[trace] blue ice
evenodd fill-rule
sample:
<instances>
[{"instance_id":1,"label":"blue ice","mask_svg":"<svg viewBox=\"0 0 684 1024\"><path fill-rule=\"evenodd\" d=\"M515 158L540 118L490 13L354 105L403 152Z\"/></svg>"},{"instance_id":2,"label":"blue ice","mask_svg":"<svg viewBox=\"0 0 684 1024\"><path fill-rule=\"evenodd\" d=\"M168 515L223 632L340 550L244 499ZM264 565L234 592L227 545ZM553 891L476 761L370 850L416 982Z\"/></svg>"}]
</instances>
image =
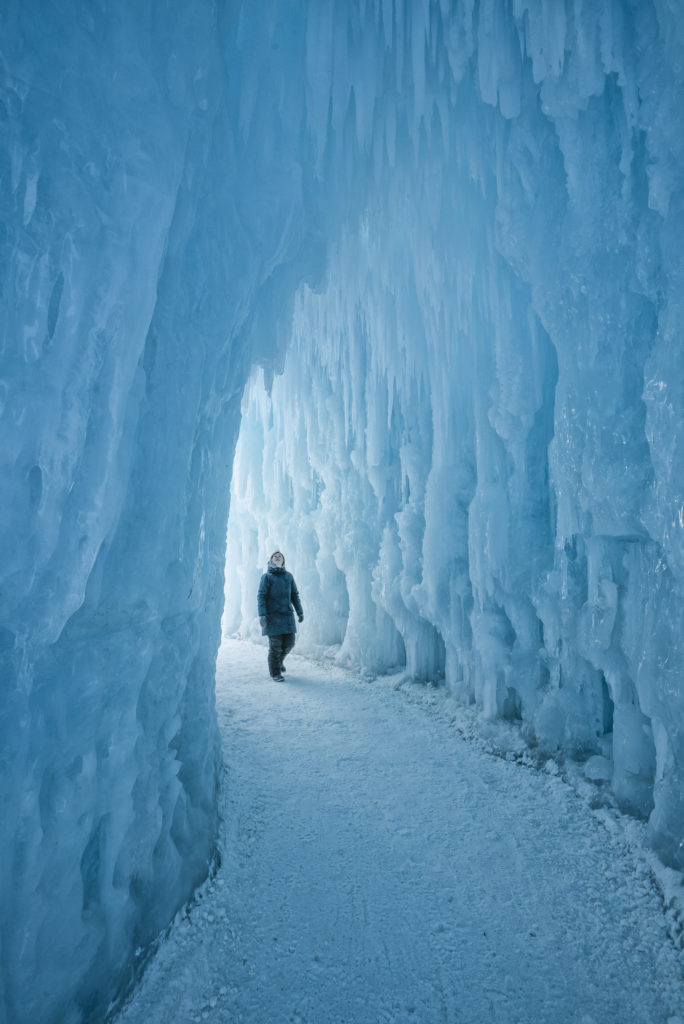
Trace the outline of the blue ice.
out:
<instances>
[{"instance_id":1,"label":"blue ice","mask_svg":"<svg viewBox=\"0 0 684 1024\"><path fill-rule=\"evenodd\" d=\"M622 809L647 821L650 842L667 865L684 868L684 605L684 360L683 19L677 3L568 0L551 5L493 0L281 0L99 5L7 0L0 15L0 282L3 320L0 353L0 747L2 751L0 901L3 911L0 1011L12 1024L95 1021L134 971L137 957L206 875L215 849L220 758L212 679L222 628L248 636L254 629L253 582L272 543L287 549L306 608L310 652L334 648L340 661L370 673L401 669L409 679L443 681L451 696L489 719L509 718L543 755L591 759Z\"/></svg>"}]
</instances>

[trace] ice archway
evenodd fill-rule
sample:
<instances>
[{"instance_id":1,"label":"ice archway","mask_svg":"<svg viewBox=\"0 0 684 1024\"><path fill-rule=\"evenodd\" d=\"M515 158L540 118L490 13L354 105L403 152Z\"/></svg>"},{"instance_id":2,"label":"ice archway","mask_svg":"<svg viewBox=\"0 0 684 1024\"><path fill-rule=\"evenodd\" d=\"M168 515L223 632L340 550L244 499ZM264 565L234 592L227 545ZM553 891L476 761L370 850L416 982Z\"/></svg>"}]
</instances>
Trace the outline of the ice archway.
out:
<instances>
[{"instance_id":1,"label":"ice archway","mask_svg":"<svg viewBox=\"0 0 684 1024\"><path fill-rule=\"evenodd\" d=\"M519 718L532 743L613 757L613 787L625 807L650 817L651 838L668 862L682 866L682 589L684 566L682 415L682 20L668 3L410 2L399 0L95 5L71 1L59 9L10 1L2 16L2 184L4 332L0 392L3 475L0 658L2 669L2 1000L16 1021L96 1018L142 948L206 872L215 833L216 742L211 680L221 617L228 485L244 387L254 365L265 369L273 398L247 405L242 427L261 433L276 487L249 504L264 475L259 458L244 466L245 502L274 531L285 508L297 527L283 539L302 569L300 584L333 599L335 614L318 621L319 641L343 640L346 656L381 667L403 660L418 677L443 672L454 694L492 714Z\"/></svg>"}]
</instances>

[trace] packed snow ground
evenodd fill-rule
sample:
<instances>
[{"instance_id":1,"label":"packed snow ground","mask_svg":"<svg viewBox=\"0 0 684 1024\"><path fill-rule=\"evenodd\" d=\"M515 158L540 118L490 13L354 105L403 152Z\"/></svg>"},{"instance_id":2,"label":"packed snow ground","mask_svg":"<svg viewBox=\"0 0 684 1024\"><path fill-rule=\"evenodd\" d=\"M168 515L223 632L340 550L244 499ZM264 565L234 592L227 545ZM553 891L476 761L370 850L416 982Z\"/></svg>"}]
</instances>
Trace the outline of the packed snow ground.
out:
<instances>
[{"instance_id":1,"label":"packed snow ground","mask_svg":"<svg viewBox=\"0 0 684 1024\"><path fill-rule=\"evenodd\" d=\"M324 667L291 655L284 684L267 678L265 647L227 640L218 659L217 700L224 741L221 866L163 938L133 998L117 1018L118 1024L163 1024L196 1022L262 1024L437 1024L682 1024L684 1007L681 955L668 937L662 899L640 858L618 830L608 831L577 792L555 775L496 758L464 739L447 716L387 685L372 685L338 668Z\"/></svg>"}]
</instances>

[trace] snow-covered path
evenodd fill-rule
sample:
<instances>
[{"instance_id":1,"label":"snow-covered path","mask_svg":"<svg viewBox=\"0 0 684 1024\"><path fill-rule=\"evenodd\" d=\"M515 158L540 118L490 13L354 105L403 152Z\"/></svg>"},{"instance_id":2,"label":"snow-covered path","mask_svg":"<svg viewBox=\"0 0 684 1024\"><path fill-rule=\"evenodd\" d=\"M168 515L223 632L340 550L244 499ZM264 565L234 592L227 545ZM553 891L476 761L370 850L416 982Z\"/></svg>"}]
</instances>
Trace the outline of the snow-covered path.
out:
<instances>
[{"instance_id":1,"label":"snow-covered path","mask_svg":"<svg viewBox=\"0 0 684 1024\"><path fill-rule=\"evenodd\" d=\"M637 869L623 840L610 834L571 789L557 777L496 758L464 740L444 716L413 703L390 687L365 683L340 670L323 668L291 655L286 683L271 683L265 671L265 648L227 641L219 657L217 697L225 754L221 869L165 937L119 1024L164 1024L199 1021L257 1024L430 1024L440 1022L476 1024L666 1024L684 1015L681 958L667 938L661 902L645 871Z\"/></svg>"}]
</instances>

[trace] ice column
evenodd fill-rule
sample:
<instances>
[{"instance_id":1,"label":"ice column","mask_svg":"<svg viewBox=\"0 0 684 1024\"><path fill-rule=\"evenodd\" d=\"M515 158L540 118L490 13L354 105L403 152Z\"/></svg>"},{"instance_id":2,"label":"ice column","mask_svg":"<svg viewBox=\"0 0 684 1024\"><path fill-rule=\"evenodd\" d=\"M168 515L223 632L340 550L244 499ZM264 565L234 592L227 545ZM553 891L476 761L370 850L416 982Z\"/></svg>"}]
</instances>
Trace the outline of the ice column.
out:
<instances>
[{"instance_id":1,"label":"ice column","mask_svg":"<svg viewBox=\"0 0 684 1024\"><path fill-rule=\"evenodd\" d=\"M584 758L597 751L612 759L613 788L621 807L650 819L651 838L667 862L684 867L682 644L682 344L682 199L684 147L681 19L663 3L482 3L337 3L309 18L307 44L307 125L314 138L318 174L333 196L326 284L298 289L284 374L268 382L269 398L255 382L246 405L236 490L243 528L252 514L250 558L263 561L265 540L286 546L303 570L313 611L312 644L341 643L340 655L374 670L402 664L415 678L445 678L451 693L491 715L517 720L532 746ZM229 598L227 628L251 629L255 610L245 593ZM341 635L341 610L350 609Z\"/></svg>"},{"instance_id":2,"label":"ice column","mask_svg":"<svg viewBox=\"0 0 684 1024\"><path fill-rule=\"evenodd\" d=\"M278 341L258 331L259 312L291 302L294 281L311 280L304 175L295 158L299 141L287 117L279 140L270 131L285 107L303 108L303 83L291 73L300 62L301 20L290 19L279 61L267 43L269 86L257 96L241 62L263 81L254 46L232 5L143 3L96 6L70 1L53 8L30 2L6 3L0 16L2 266L3 322L0 355L0 747L2 751L0 869L1 931L0 1018L18 1023L65 1024L102 1020L109 1002L134 973L141 952L206 875L214 851L219 768L213 680L222 606L229 482L244 382L258 351L277 359ZM268 39L274 23L262 12L259 30ZM294 172L278 183L284 166Z\"/></svg>"}]
</instances>

